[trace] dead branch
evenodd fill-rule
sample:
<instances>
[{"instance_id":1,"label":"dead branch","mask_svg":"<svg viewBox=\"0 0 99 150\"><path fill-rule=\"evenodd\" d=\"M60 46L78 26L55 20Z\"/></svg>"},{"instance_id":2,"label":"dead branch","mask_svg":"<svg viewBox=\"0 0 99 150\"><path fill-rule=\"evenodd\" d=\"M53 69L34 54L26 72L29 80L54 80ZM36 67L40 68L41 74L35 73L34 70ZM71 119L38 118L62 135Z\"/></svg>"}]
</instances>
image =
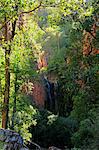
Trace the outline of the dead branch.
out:
<instances>
[{"instance_id":1,"label":"dead branch","mask_svg":"<svg viewBox=\"0 0 99 150\"><path fill-rule=\"evenodd\" d=\"M41 150L41 147L37 144L35 142L29 141L29 143L30 143L37 147L39 149L37 150Z\"/></svg>"}]
</instances>

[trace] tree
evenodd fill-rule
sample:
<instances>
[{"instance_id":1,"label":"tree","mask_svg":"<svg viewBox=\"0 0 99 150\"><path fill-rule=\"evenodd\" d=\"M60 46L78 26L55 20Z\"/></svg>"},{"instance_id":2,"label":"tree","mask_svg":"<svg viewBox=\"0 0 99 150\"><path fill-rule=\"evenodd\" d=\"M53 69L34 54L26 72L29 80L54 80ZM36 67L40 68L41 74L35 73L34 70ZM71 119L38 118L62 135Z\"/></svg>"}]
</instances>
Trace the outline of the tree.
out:
<instances>
[{"instance_id":1,"label":"tree","mask_svg":"<svg viewBox=\"0 0 99 150\"><path fill-rule=\"evenodd\" d=\"M11 2L9 1L1 1L0 4L2 8L2 13L1 18L3 21L3 25L0 27L3 28L5 33L4 36L4 45L6 42L5 48L4 46L5 52L5 83L4 100L2 114L2 126L3 128L7 128L8 126L8 120L9 104L9 100L10 84L10 60L11 48L11 44L13 40L15 35L16 27L18 25L16 25L18 17L23 13L29 13L36 10L36 9L40 7L41 3L41 1L36 8L34 5L34 9L27 11L29 12L25 11L25 8L29 7L30 3L30 2L25 6L26 3L20 2L17 1L16 3L12 1ZM21 12L21 9L24 8L24 12ZM35 4L37 5L37 3ZM12 13L13 12L15 13Z\"/></svg>"}]
</instances>

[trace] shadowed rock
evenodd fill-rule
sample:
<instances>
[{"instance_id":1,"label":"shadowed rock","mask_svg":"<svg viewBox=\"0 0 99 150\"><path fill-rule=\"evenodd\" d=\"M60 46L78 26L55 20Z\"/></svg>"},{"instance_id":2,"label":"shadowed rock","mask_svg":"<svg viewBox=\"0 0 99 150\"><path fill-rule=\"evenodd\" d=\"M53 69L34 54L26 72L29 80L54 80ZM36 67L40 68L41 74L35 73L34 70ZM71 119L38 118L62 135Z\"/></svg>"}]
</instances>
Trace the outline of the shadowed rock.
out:
<instances>
[{"instance_id":1,"label":"shadowed rock","mask_svg":"<svg viewBox=\"0 0 99 150\"><path fill-rule=\"evenodd\" d=\"M4 142L4 150L28 150L28 149L24 147L23 138L20 136L21 135L11 130L4 129L0 129L0 141Z\"/></svg>"}]
</instances>

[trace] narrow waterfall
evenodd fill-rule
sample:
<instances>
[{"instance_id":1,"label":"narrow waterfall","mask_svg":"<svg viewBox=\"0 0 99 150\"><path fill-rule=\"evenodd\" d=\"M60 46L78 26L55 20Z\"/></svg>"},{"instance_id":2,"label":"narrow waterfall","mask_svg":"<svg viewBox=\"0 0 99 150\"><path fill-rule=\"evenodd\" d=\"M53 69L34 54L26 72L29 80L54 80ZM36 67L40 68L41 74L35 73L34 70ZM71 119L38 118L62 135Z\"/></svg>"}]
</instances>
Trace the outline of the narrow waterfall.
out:
<instances>
[{"instance_id":1,"label":"narrow waterfall","mask_svg":"<svg viewBox=\"0 0 99 150\"><path fill-rule=\"evenodd\" d=\"M55 108L55 94L54 83L49 82L49 80L48 79L44 77L43 80L46 94L45 104L45 108L46 108L51 111L53 111Z\"/></svg>"}]
</instances>

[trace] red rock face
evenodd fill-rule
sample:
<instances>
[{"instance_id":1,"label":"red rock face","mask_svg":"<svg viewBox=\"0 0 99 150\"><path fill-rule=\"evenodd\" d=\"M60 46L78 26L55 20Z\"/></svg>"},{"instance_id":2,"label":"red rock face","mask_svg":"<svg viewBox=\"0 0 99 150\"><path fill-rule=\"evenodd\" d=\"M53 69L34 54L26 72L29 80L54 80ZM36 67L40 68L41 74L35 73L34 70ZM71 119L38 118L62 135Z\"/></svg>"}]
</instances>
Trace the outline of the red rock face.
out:
<instances>
[{"instance_id":1,"label":"red rock face","mask_svg":"<svg viewBox=\"0 0 99 150\"><path fill-rule=\"evenodd\" d=\"M20 86L20 91L25 94L27 95L31 95L33 98L32 97L34 104L35 102L36 106L38 106L40 108L44 108L45 103L46 93L42 82L40 81L41 82L37 81L33 81L35 82L31 82L23 83L21 87Z\"/></svg>"},{"instance_id":2,"label":"red rock face","mask_svg":"<svg viewBox=\"0 0 99 150\"><path fill-rule=\"evenodd\" d=\"M93 46L92 41L92 40L96 38L96 33L98 29L97 28L96 24L94 23L91 29L91 32L89 32L85 31L84 34L83 47L83 55L88 56L88 55L92 55L99 54L99 49L97 49Z\"/></svg>"},{"instance_id":3,"label":"red rock face","mask_svg":"<svg viewBox=\"0 0 99 150\"><path fill-rule=\"evenodd\" d=\"M38 65L38 69L43 69L41 68L47 67L48 63L47 61L46 54L43 52L45 51L41 52L40 56L39 54Z\"/></svg>"},{"instance_id":4,"label":"red rock face","mask_svg":"<svg viewBox=\"0 0 99 150\"><path fill-rule=\"evenodd\" d=\"M24 83L21 87L21 91L26 94L31 95L33 96L33 100L37 107L38 106L40 108L44 108L46 96L46 92L45 91L44 86L41 80L43 79L40 79L40 81L35 81L31 84L33 84L31 90L32 88L31 94L29 89L30 85L29 87L28 83ZM46 55L44 51L40 53L39 56L38 60L36 66L37 64L37 68L35 69L41 70L42 68L46 68L48 64L47 61Z\"/></svg>"},{"instance_id":5,"label":"red rock face","mask_svg":"<svg viewBox=\"0 0 99 150\"><path fill-rule=\"evenodd\" d=\"M42 82L35 81L34 83L33 90L33 94L32 92L33 98L33 99L35 103L38 107L40 107L44 108L46 95L44 87ZM39 55L39 57L37 62L38 70L41 70L42 68L46 68L48 64L47 62L46 55L44 51L42 51Z\"/></svg>"},{"instance_id":6,"label":"red rock face","mask_svg":"<svg viewBox=\"0 0 99 150\"><path fill-rule=\"evenodd\" d=\"M46 94L42 83L36 82L35 82L33 87L33 91L32 96L33 94L33 99L35 103L38 107L44 108L44 106L46 95L45 97Z\"/></svg>"}]
</instances>

